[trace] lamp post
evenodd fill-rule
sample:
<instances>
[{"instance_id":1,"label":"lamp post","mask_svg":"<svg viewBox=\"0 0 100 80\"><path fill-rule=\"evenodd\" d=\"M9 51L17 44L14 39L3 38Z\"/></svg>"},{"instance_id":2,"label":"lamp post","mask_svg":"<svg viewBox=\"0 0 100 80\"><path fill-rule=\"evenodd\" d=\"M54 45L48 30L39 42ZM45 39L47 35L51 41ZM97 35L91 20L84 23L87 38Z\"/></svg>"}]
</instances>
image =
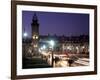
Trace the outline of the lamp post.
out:
<instances>
[{"instance_id":1,"label":"lamp post","mask_svg":"<svg viewBox=\"0 0 100 80\"><path fill-rule=\"evenodd\" d=\"M26 32L22 35L26 38L28 34Z\"/></svg>"},{"instance_id":2,"label":"lamp post","mask_svg":"<svg viewBox=\"0 0 100 80\"><path fill-rule=\"evenodd\" d=\"M52 39L49 43L51 45L52 51L52 68L53 66L53 58L54 54L53 56L53 50L55 43Z\"/></svg>"},{"instance_id":3,"label":"lamp post","mask_svg":"<svg viewBox=\"0 0 100 80\"><path fill-rule=\"evenodd\" d=\"M24 52L23 56L26 57L26 53L25 49L26 43L25 42L28 35L25 31L23 35L24 39Z\"/></svg>"}]
</instances>

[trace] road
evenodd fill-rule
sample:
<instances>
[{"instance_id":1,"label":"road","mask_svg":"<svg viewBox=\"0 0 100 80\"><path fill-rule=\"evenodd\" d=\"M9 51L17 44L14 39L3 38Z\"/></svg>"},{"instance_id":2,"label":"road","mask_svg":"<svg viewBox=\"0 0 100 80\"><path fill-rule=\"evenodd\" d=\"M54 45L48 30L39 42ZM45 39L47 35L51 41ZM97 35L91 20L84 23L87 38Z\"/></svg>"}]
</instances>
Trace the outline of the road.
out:
<instances>
[{"instance_id":1,"label":"road","mask_svg":"<svg viewBox=\"0 0 100 80\"><path fill-rule=\"evenodd\" d=\"M84 66L89 66L89 59L87 58L80 58L74 62L71 66L71 67ZM54 61L54 67L69 67L68 61L63 60L59 60L59 61L55 63Z\"/></svg>"}]
</instances>

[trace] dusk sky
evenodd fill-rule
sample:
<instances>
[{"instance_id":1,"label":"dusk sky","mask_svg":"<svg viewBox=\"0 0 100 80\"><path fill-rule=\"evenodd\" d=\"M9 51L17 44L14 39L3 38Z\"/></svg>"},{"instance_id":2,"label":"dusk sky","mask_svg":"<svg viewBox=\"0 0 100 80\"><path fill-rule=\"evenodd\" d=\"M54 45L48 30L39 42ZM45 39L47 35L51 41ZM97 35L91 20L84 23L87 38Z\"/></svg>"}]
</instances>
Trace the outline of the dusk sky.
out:
<instances>
[{"instance_id":1,"label":"dusk sky","mask_svg":"<svg viewBox=\"0 0 100 80\"><path fill-rule=\"evenodd\" d=\"M23 30L22 28L23 32L25 27L25 31L28 33L28 37L31 37L31 27L32 19L35 12L38 18L39 26L39 34L42 35L49 35L47 34L53 35L55 34L59 36L61 35L70 36L76 36L86 34L84 35L89 35L89 14L84 14L68 13L64 13L48 12L42 12L26 11L22 11L22 26Z\"/></svg>"}]
</instances>

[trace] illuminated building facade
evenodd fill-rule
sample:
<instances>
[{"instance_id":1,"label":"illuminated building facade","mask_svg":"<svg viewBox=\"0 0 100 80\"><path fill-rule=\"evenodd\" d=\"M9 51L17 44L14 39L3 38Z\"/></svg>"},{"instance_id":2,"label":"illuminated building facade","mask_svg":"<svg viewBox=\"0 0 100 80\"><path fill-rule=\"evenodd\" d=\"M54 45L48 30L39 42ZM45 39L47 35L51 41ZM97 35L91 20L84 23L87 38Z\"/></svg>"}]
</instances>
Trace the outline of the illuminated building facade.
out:
<instances>
[{"instance_id":1,"label":"illuminated building facade","mask_svg":"<svg viewBox=\"0 0 100 80\"><path fill-rule=\"evenodd\" d=\"M31 25L32 35L30 39L26 38L27 39L23 40L23 46L26 46L22 48L24 48L24 55L25 53L27 57L27 55L33 55L31 56L36 55L40 54L39 53L39 49L43 46L45 45L47 51L48 50L51 48L48 42L51 40L54 40L55 43L54 48L53 50L58 53L59 51L61 55L63 53L66 51L67 53L78 54L86 54L84 53L88 54L89 52L89 36L87 35L71 36L64 36L66 35L59 36L55 34L54 35L50 35L50 33L46 35L43 35L39 34L39 26L38 19L36 14L36 12L33 16Z\"/></svg>"}]
</instances>

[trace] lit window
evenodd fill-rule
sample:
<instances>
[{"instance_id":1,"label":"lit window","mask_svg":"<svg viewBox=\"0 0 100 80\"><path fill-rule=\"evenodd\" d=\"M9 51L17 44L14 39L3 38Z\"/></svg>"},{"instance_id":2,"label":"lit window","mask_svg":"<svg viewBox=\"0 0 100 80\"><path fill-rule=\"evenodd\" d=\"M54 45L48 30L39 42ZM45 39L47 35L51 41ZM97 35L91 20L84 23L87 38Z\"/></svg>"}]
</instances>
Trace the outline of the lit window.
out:
<instances>
[{"instance_id":1,"label":"lit window","mask_svg":"<svg viewBox=\"0 0 100 80\"><path fill-rule=\"evenodd\" d=\"M84 49L85 47L86 46L81 47Z\"/></svg>"}]
</instances>

